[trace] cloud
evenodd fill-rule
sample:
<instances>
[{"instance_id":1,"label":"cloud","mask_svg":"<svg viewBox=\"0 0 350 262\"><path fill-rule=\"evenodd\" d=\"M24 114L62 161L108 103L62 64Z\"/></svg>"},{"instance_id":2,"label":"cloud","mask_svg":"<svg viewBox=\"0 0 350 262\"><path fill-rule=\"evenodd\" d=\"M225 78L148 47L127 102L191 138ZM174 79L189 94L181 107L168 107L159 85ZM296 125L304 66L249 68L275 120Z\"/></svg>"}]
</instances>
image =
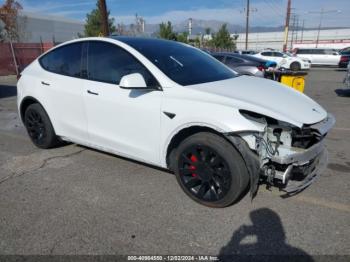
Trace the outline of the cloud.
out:
<instances>
[{"instance_id":1,"label":"cloud","mask_svg":"<svg viewBox=\"0 0 350 262\"><path fill-rule=\"evenodd\" d=\"M25 11L29 12L38 13L50 13L55 14L62 15L66 14L67 15L75 13L86 13L86 10L90 10L92 8L89 8L95 5L95 3L94 2L87 0L89 1L64 2L63 1L59 2L43 2L37 5L33 5L24 0L21 1L21 2ZM68 9L69 10L64 10L64 9Z\"/></svg>"},{"instance_id":2,"label":"cloud","mask_svg":"<svg viewBox=\"0 0 350 262\"><path fill-rule=\"evenodd\" d=\"M240 23L244 16L237 10L233 9L199 9L197 10L191 10L187 11L183 10L179 10L166 12L162 14L153 16L145 16L144 18L146 22L152 24L156 24L167 21L170 21L174 23L178 23L191 18L199 20L216 20L233 23ZM127 24L129 23L133 23L136 17L132 15L127 15L125 16L115 16L116 22L122 22Z\"/></svg>"}]
</instances>

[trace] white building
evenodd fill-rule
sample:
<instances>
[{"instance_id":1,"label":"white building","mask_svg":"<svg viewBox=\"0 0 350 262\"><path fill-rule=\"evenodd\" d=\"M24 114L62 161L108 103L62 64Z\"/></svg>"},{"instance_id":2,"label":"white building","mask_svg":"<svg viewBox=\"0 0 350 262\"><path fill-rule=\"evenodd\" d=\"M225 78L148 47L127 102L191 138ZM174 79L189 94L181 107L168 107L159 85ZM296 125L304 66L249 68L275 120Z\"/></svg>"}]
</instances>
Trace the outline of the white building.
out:
<instances>
[{"instance_id":1,"label":"white building","mask_svg":"<svg viewBox=\"0 0 350 262\"><path fill-rule=\"evenodd\" d=\"M283 48L284 32L262 32L258 33L250 33L248 37L248 50L261 50L266 48L270 48L280 50ZM320 35L318 47L321 48L330 48L341 49L346 47L350 47L350 28L345 29L326 29L320 31ZM305 47L316 48L316 42L318 30L305 30L302 33L299 29L298 33L294 32L293 37L293 42L291 45L292 35L292 31L289 32L288 49L292 49L298 47ZM237 49L241 50L245 50L245 33L240 33L237 42Z\"/></svg>"},{"instance_id":2,"label":"white building","mask_svg":"<svg viewBox=\"0 0 350 262\"><path fill-rule=\"evenodd\" d=\"M84 22L67 18L59 17L50 15L50 16L41 15L27 12L22 12L19 17L18 22L20 29L20 42L36 42L36 43L41 41L46 42L62 42L77 38L78 34L82 34L84 30Z\"/></svg>"}]
</instances>

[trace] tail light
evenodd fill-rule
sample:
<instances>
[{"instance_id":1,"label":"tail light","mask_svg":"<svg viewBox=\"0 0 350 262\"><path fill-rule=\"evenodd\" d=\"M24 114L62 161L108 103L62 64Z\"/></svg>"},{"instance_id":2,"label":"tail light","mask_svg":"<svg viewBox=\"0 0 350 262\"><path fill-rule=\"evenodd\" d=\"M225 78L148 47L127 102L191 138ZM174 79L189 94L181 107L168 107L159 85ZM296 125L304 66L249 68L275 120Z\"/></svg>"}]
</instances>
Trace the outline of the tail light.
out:
<instances>
[{"instance_id":1,"label":"tail light","mask_svg":"<svg viewBox=\"0 0 350 262\"><path fill-rule=\"evenodd\" d=\"M259 65L258 67L257 65L258 70L260 71L264 71L266 69L263 65Z\"/></svg>"},{"instance_id":2,"label":"tail light","mask_svg":"<svg viewBox=\"0 0 350 262\"><path fill-rule=\"evenodd\" d=\"M348 62L349 61L349 57L347 56L341 56L340 61L343 62Z\"/></svg>"}]
</instances>

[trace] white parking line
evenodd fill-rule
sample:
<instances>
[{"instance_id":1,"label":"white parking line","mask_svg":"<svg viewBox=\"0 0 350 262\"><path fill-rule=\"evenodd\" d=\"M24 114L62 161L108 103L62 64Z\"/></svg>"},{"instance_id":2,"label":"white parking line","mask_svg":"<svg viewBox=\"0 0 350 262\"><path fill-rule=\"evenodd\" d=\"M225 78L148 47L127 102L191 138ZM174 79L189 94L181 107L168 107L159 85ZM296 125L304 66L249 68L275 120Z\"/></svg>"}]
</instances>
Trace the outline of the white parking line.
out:
<instances>
[{"instance_id":1,"label":"white parking line","mask_svg":"<svg viewBox=\"0 0 350 262\"><path fill-rule=\"evenodd\" d=\"M331 129L335 130L348 131L350 131L350 128L343 128L339 127L341 128L334 127Z\"/></svg>"},{"instance_id":2,"label":"white parking line","mask_svg":"<svg viewBox=\"0 0 350 262\"><path fill-rule=\"evenodd\" d=\"M316 198L308 196L302 195L298 195L290 198L289 199L291 200L298 201L323 207L339 210L339 211L350 212L350 205L329 201L326 200L321 198ZM275 196L280 196L284 194L285 193L282 193L276 189L272 188L271 191L264 188L265 187L260 187L258 192L268 193L272 194Z\"/></svg>"}]
</instances>

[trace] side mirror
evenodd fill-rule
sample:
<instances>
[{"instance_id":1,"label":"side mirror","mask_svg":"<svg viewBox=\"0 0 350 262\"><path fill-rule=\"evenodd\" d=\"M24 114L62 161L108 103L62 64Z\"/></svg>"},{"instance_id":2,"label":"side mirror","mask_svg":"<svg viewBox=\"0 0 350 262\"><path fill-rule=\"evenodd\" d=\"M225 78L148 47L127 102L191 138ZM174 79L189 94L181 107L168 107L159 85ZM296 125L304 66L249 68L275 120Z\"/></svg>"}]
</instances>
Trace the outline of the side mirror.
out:
<instances>
[{"instance_id":1,"label":"side mirror","mask_svg":"<svg viewBox=\"0 0 350 262\"><path fill-rule=\"evenodd\" d=\"M143 77L140 73L133 73L124 76L121 78L119 86L124 89L146 89L148 88L146 83Z\"/></svg>"}]
</instances>

